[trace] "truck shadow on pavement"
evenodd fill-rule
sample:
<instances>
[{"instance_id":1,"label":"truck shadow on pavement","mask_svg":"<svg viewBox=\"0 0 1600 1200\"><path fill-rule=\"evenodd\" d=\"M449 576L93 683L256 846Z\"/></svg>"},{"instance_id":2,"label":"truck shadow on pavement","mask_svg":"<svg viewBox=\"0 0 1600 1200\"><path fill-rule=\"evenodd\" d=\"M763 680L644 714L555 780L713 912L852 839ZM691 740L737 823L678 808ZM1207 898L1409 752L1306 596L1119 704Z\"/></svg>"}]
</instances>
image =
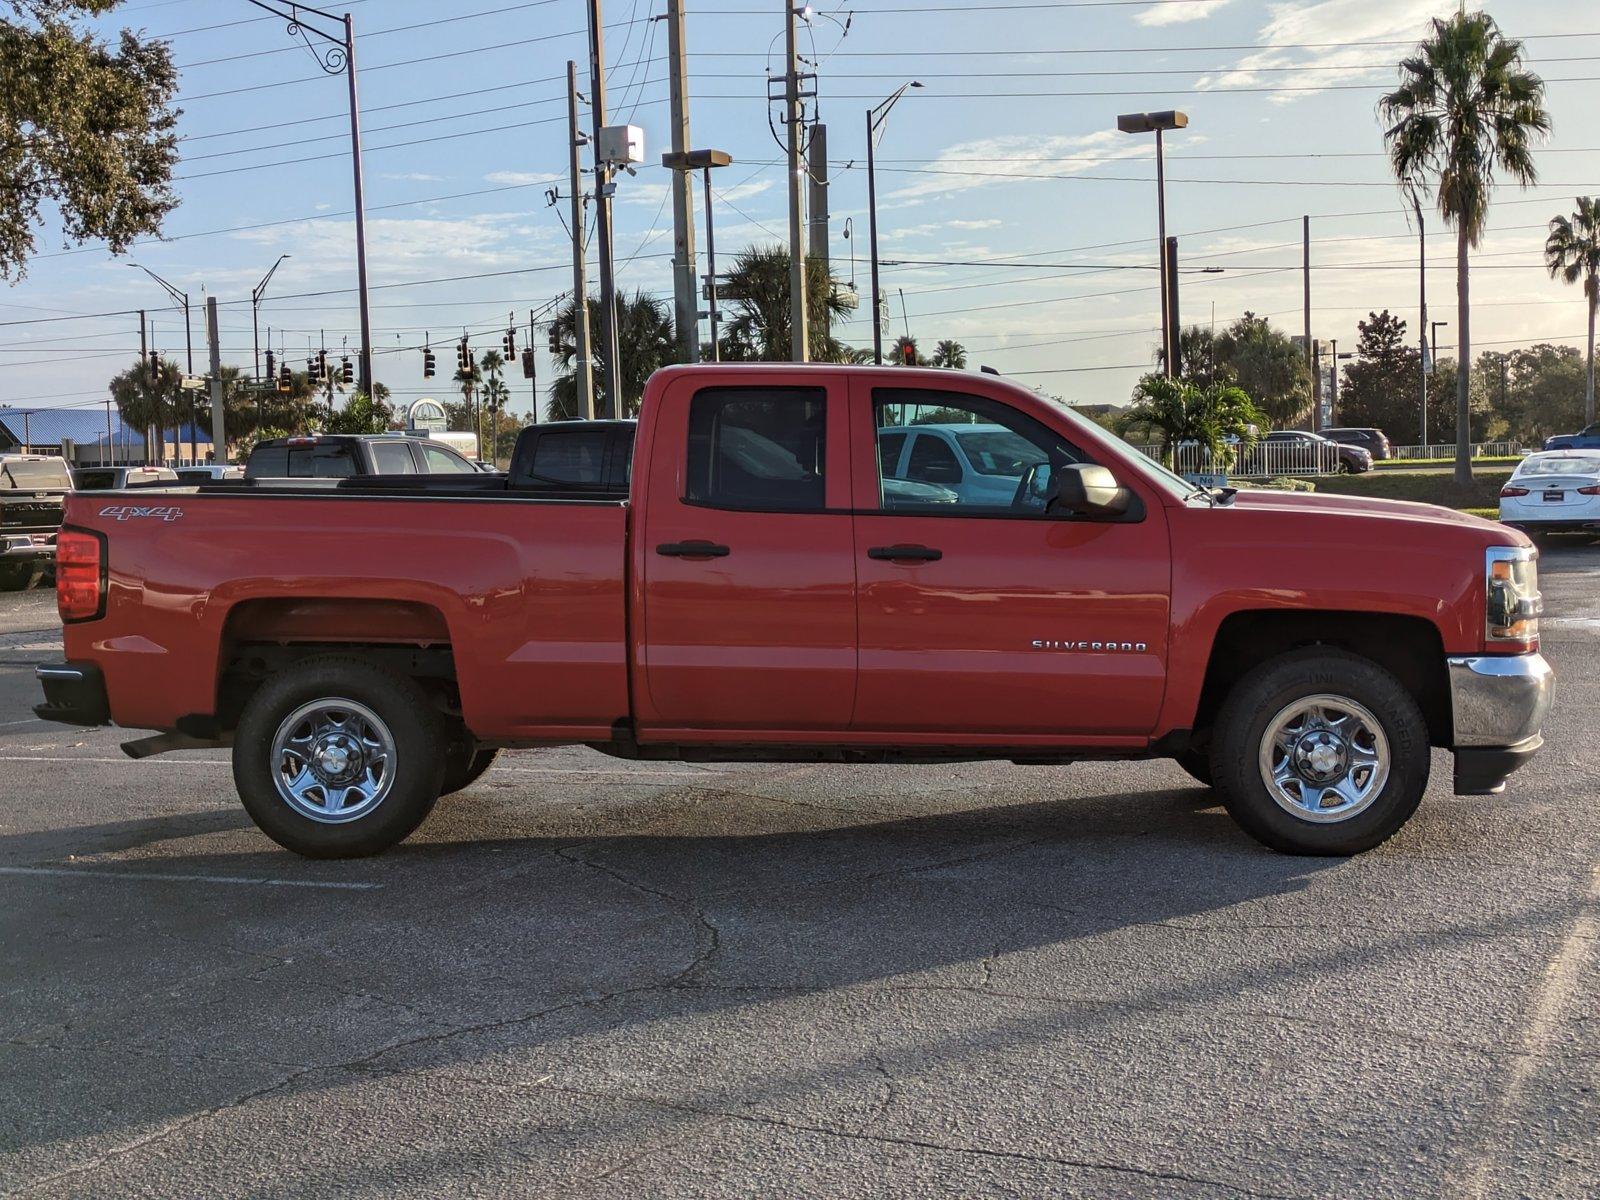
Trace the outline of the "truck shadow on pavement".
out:
<instances>
[{"instance_id":1,"label":"truck shadow on pavement","mask_svg":"<svg viewBox=\"0 0 1600 1200\"><path fill-rule=\"evenodd\" d=\"M668 787L601 814L581 804L549 808L484 787L444 801L411 845L362 863L308 863L264 846L235 808L69 830L80 853L148 852L85 865L185 875L294 880L293 888L7 876L0 939L11 948L3 1018L11 1084L0 1108L11 1165L0 1169L0 1187L70 1174L163 1130L198 1122L265 1128L322 1090L402 1087L420 1071L452 1081L405 1102L439 1118L441 1146L388 1144L365 1151L417 1178L452 1135L443 1109L453 1088L512 1088L589 1097L568 1119L595 1150L625 1151L637 1135L627 1109L659 1103L693 1113L775 1112L821 1093L847 1124L880 1107L884 1081L902 1071L962 1070L987 1054L1012 1058L1061 1039L1097 1040L1128 1011L1235 1003L1277 979L1318 969L1314 957L1264 954L1276 935L1253 928L1265 905L1294 921L1307 878L1335 862L1282 857L1255 846L1199 788L972 807L973 787L877 800L864 816L853 788L839 807L731 788ZM60 850L57 833L0 836L0 862L32 865ZM316 1169L319 1186L371 1171L371 1161L342 1155ZM1209 961L1174 964L1165 951L1196 936L1215 940ZM837 1030L826 1052L798 1047L819 1022ZM524 1156L541 1135L531 1126L516 1133ZM352 881L381 885L361 892L314 886ZM902 1037L903 1012L916 1012L920 1032ZM494 1153L487 1130L472 1153Z\"/></svg>"}]
</instances>

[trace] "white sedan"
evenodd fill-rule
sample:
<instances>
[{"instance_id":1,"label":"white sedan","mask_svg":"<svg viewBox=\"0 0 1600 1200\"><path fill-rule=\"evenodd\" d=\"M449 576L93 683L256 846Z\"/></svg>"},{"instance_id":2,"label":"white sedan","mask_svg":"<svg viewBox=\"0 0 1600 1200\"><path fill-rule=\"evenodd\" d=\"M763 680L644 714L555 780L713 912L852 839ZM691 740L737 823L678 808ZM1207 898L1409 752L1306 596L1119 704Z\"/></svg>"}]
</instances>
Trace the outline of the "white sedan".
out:
<instances>
[{"instance_id":1,"label":"white sedan","mask_svg":"<svg viewBox=\"0 0 1600 1200\"><path fill-rule=\"evenodd\" d=\"M1501 521L1533 535L1566 532L1600 533L1600 452L1575 450L1532 453L1519 464L1500 494L1499 509Z\"/></svg>"}]
</instances>

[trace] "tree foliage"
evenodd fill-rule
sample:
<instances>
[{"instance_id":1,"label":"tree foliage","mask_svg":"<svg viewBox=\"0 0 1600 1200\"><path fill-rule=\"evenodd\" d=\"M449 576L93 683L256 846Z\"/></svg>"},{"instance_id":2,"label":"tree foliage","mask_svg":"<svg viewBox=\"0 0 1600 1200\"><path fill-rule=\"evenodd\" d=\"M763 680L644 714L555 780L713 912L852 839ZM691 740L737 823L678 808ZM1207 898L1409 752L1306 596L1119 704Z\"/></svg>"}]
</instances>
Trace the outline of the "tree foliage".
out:
<instances>
[{"instance_id":1,"label":"tree foliage","mask_svg":"<svg viewBox=\"0 0 1600 1200\"><path fill-rule=\"evenodd\" d=\"M67 243L103 239L114 253L122 253L135 238L159 234L165 216L178 204L170 185L177 153L175 96L178 78L167 45L123 31L115 47L80 27L82 19L112 11L118 0L4 0L12 16L0 19L0 278L19 279L37 248L38 229L52 216Z\"/></svg>"},{"instance_id":2,"label":"tree foliage","mask_svg":"<svg viewBox=\"0 0 1600 1200\"><path fill-rule=\"evenodd\" d=\"M1266 419L1243 389L1225 382L1202 384L1152 373L1142 378L1135 392L1132 405L1122 414L1120 426L1126 430L1141 426L1159 434L1163 461L1171 466L1174 447L1183 442L1195 442L1208 451L1213 462L1227 467L1232 464L1236 449L1247 449L1256 442L1257 429Z\"/></svg>"},{"instance_id":3,"label":"tree foliage","mask_svg":"<svg viewBox=\"0 0 1600 1200\"><path fill-rule=\"evenodd\" d=\"M1501 355L1485 355L1480 358L1478 371L1488 407L1505 428L1506 434L1535 447L1552 434L1573 432L1584 425L1586 367L1583 353L1573 346L1542 343ZM1505 364L1503 389L1500 360Z\"/></svg>"},{"instance_id":4,"label":"tree foliage","mask_svg":"<svg viewBox=\"0 0 1600 1200\"><path fill-rule=\"evenodd\" d=\"M618 295L618 338L621 360L620 386L622 410L603 414L601 405L611 394L609 367L599 338L601 305L594 299L588 300L590 326L594 340L592 356L597 415L621 417L636 415L647 378L658 369L677 361L677 347L672 316L669 305L640 291L631 296ZM575 335L576 309L570 302L555 318L552 329L558 344L558 373L550 389L549 414L552 420L575 419L578 413L575 367L577 352Z\"/></svg>"},{"instance_id":5,"label":"tree foliage","mask_svg":"<svg viewBox=\"0 0 1600 1200\"><path fill-rule=\"evenodd\" d=\"M344 405L327 416L324 427L327 432L338 434L373 434L388 432L396 422L394 410L382 399L358 392Z\"/></svg>"},{"instance_id":6,"label":"tree foliage","mask_svg":"<svg viewBox=\"0 0 1600 1200\"><path fill-rule=\"evenodd\" d=\"M1406 341L1407 322L1384 310L1358 322L1359 338L1355 358L1345 369L1334 418L1338 425L1382 428L1395 444L1412 445L1420 442L1420 401L1421 371L1420 350ZM1430 392L1437 392L1430 379Z\"/></svg>"},{"instance_id":7,"label":"tree foliage","mask_svg":"<svg viewBox=\"0 0 1600 1200\"><path fill-rule=\"evenodd\" d=\"M154 429L165 430L173 428L177 422L183 397L181 382L184 372L176 361L161 358L154 362L141 358L126 370L112 378L108 386L112 398L124 423L142 434Z\"/></svg>"},{"instance_id":8,"label":"tree foliage","mask_svg":"<svg viewBox=\"0 0 1600 1200\"><path fill-rule=\"evenodd\" d=\"M1206 382L1233 383L1246 393L1266 421L1278 428L1290 426L1308 414L1311 401L1311 379L1303 351L1288 335L1272 327L1266 318L1247 312L1216 336L1211 353L1213 364Z\"/></svg>"},{"instance_id":9,"label":"tree foliage","mask_svg":"<svg viewBox=\"0 0 1600 1200\"><path fill-rule=\"evenodd\" d=\"M929 364L940 368L953 369L965 369L969 360L965 347L957 341L946 339L938 342Z\"/></svg>"},{"instance_id":10,"label":"tree foliage","mask_svg":"<svg viewBox=\"0 0 1600 1200\"><path fill-rule=\"evenodd\" d=\"M775 245L747 247L736 255L725 282L719 285L718 298L734 315L724 326L719 352L725 361L790 361L792 349L790 298L790 257L785 247ZM811 360L819 362L851 362L852 350L833 335L833 327L848 311L840 296L840 281L821 257L807 259L807 328Z\"/></svg>"},{"instance_id":11,"label":"tree foliage","mask_svg":"<svg viewBox=\"0 0 1600 1200\"><path fill-rule=\"evenodd\" d=\"M1595 422L1595 350L1597 313L1600 309L1600 201L1592 197L1578 197L1576 210L1571 217L1559 216L1551 220L1545 250L1546 264L1551 276L1572 284L1582 282L1587 304L1587 355L1584 414L1584 426Z\"/></svg>"},{"instance_id":12,"label":"tree foliage","mask_svg":"<svg viewBox=\"0 0 1600 1200\"><path fill-rule=\"evenodd\" d=\"M1457 232L1457 334L1462 362L1471 360L1469 250L1481 243L1498 172L1527 188L1538 180L1531 145L1551 129L1542 79L1523 68L1523 43L1503 36L1494 20L1483 12L1469 13L1464 7L1448 19L1433 19L1431 36L1400 64L1400 86L1379 101L1379 114L1389 126L1385 134L1392 171L1403 188L1415 195L1433 195L1441 215ZM1456 482L1471 483L1470 424L1470 371L1458 375Z\"/></svg>"}]
</instances>

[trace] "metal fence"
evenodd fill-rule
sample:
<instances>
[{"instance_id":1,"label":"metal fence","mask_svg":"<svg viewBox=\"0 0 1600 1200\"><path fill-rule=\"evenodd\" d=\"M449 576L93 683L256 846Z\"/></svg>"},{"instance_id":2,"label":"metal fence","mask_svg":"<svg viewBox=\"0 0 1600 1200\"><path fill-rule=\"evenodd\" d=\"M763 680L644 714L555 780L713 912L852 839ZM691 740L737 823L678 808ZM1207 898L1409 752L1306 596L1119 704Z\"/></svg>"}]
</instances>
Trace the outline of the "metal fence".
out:
<instances>
[{"instance_id":1,"label":"metal fence","mask_svg":"<svg viewBox=\"0 0 1600 1200\"><path fill-rule=\"evenodd\" d=\"M1453 459L1456 452L1455 444L1451 442L1426 445L1392 446L1392 459L1404 460ZM1473 458L1523 456L1528 452L1519 442L1513 441L1486 442L1472 444L1472 454Z\"/></svg>"},{"instance_id":2,"label":"metal fence","mask_svg":"<svg viewBox=\"0 0 1600 1200\"><path fill-rule=\"evenodd\" d=\"M1340 472L1339 450L1336 445L1299 442L1264 442L1247 449L1236 449L1235 460L1225 473L1240 477L1269 478L1332 475ZM1181 444L1174 449L1173 469L1180 474L1222 474L1222 468L1214 463L1208 450L1196 444ZM1156 461L1161 461L1160 445L1136 445L1136 449Z\"/></svg>"}]
</instances>

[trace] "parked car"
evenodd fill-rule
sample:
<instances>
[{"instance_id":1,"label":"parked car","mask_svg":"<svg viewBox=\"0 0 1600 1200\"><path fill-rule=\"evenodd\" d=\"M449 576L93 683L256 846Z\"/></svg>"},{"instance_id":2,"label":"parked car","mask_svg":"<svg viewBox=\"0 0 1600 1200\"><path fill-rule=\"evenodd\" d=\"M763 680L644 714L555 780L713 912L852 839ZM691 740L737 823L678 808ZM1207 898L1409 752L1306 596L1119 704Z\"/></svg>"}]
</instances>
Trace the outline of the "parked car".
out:
<instances>
[{"instance_id":1,"label":"parked car","mask_svg":"<svg viewBox=\"0 0 1600 1200\"><path fill-rule=\"evenodd\" d=\"M1392 444L1382 429L1367 427L1336 427L1323 429L1320 434L1327 439L1345 445L1357 446L1367 451L1375 461L1383 461L1393 458Z\"/></svg>"},{"instance_id":2,"label":"parked car","mask_svg":"<svg viewBox=\"0 0 1600 1200\"><path fill-rule=\"evenodd\" d=\"M962 502L1011 506L1024 473L1039 460L1037 449L1020 435L998 424L975 423L971 424L937 424L884 427L877 432L882 479L926 484L952 491Z\"/></svg>"},{"instance_id":3,"label":"parked car","mask_svg":"<svg viewBox=\"0 0 1600 1200\"><path fill-rule=\"evenodd\" d=\"M1537 538L1558 533L1600 533L1600 451L1559 450L1532 453L1518 465L1500 493L1499 508L1501 521Z\"/></svg>"},{"instance_id":4,"label":"parked car","mask_svg":"<svg viewBox=\"0 0 1600 1200\"><path fill-rule=\"evenodd\" d=\"M55 456L0 454L0 590L13 590L29 586L49 570L55 556L58 530L62 523L65 499L74 487L65 459Z\"/></svg>"},{"instance_id":5,"label":"parked car","mask_svg":"<svg viewBox=\"0 0 1600 1200\"><path fill-rule=\"evenodd\" d=\"M134 758L194 747L231 747L235 782L250 817L280 845L322 859L377 853L413 832L440 796L468 786L503 747L582 744L619 758L655 761L1022 761L1170 757L1213 787L1242 826L1267 845L1292 853L1353 854L1380 843L1407 822L1427 788L1431 745L1454 750L1456 793L1489 794L1540 747L1552 673L1539 653L1537 553L1518 530L1435 506L1286 492L1218 493L1189 485L1082 417L998 376L837 365L701 364L659 370L646 385L627 497L526 489L515 476L399 477L168 492L152 507L70 498L59 550L57 586L66 657L39 669L45 720L156 731L123 746ZM917 433L884 417L904 405L964 412L1007 433L975 451L1006 485L921 504L882 496L883 464L905 456L878 440Z\"/></svg>"},{"instance_id":6,"label":"parked car","mask_svg":"<svg viewBox=\"0 0 1600 1200\"><path fill-rule=\"evenodd\" d=\"M1249 467L1239 474L1270 475L1307 472L1330 466L1343 473L1362 474L1373 469L1373 456L1363 447L1338 443L1315 433L1299 430L1281 430L1268 432L1243 458Z\"/></svg>"},{"instance_id":7,"label":"parked car","mask_svg":"<svg viewBox=\"0 0 1600 1200\"><path fill-rule=\"evenodd\" d=\"M1576 434L1555 435L1547 438L1542 448L1546 451L1577 449L1600 449L1600 422L1586 427Z\"/></svg>"},{"instance_id":8,"label":"parked car","mask_svg":"<svg viewBox=\"0 0 1600 1200\"><path fill-rule=\"evenodd\" d=\"M264 440L252 449L244 469L244 480L313 478L332 479L377 475L477 474L478 470L471 461L443 443L406 434L347 435L339 434L321 434Z\"/></svg>"},{"instance_id":9,"label":"parked car","mask_svg":"<svg viewBox=\"0 0 1600 1200\"><path fill-rule=\"evenodd\" d=\"M178 476L174 470L162 467L144 466L122 467L87 467L73 469L72 474L75 489L81 491L122 490L133 488L169 486L178 483Z\"/></svg>"},{"instance_id":10,"label":"parked car","mask_svg":"<svg viewBox=\"0 0 1600 1200\"><path fill-rule=\"evenodd\" d=\"M185 485L193 485L211 482L240 480L244 477L244 470L240 466L221 464L211 464L180 467L174 469L178 483Z\"/></svg>"}]
</instances>

